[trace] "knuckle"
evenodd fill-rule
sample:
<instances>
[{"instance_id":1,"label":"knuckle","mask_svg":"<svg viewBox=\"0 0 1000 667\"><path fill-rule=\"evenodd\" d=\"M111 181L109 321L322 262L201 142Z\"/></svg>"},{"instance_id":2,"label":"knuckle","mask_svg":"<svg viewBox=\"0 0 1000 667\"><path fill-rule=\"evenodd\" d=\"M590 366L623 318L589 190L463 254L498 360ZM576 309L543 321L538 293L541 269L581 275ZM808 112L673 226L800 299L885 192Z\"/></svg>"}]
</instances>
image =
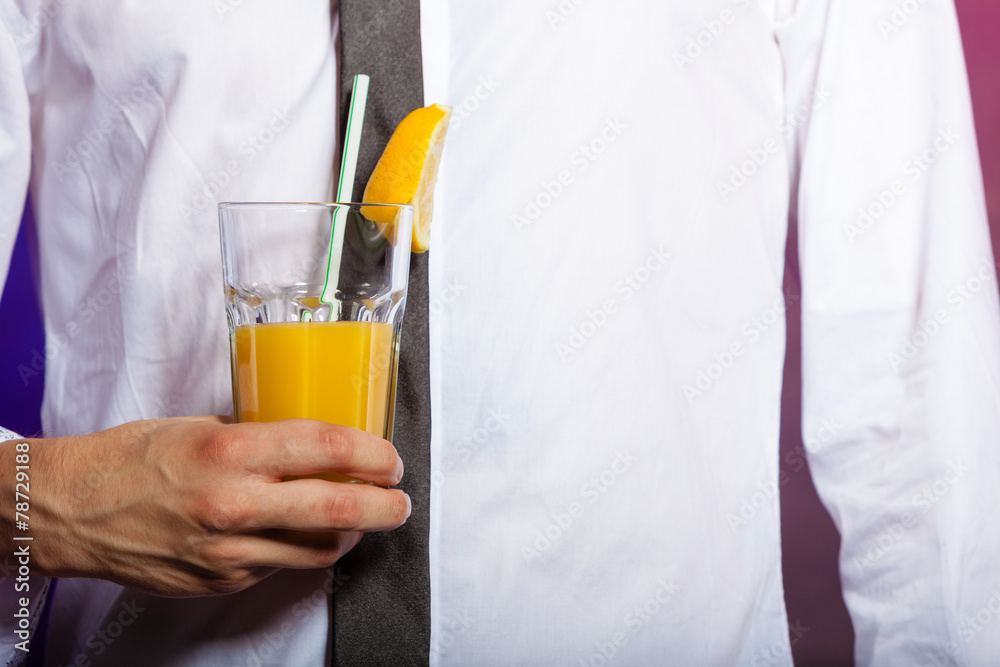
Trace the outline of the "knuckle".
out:
<instances>
[{"instance_id":1,"label":"knuckle","mask_svg":"<svg viewBox=\"0 0 1000 667\"><path fill-rule=\"evenodd\" d=\"M310 560L313 568L321 568L330 567L338 561L342 554L342 549L339 543L335 546L320 547L315 550Z\"/></svg>"},{"instance_id":2,"label":"knuckle","mask_svg":"<svg viewBox=\"0 0 1000 667\"><path fill-rule=\"evenodd\" d=\"M227 580L211 580L205 583L206 595L227 595L239 591L232 583Z\"/></svg>"},{"instance_id":3,"label":"knuckle","mask_svg":"<svg viewBox=\"0 0 1000 667\"><path fill-rule=\"evenodd\" d=\"M363 519L363 509L361 499L354 493L338 492L331 499L327 508L328 524L332 527L349 530L355 528L360 525Z\"/></svg>"},{"instance_id":4,"label":"knuckle","mask_svg":"<svg viewBox=\"0 0 1000 667\"><path fill-rule=\"evenodd\" d=\"M237 592L242 590L249 586L252 581L249 575L232 574L234 575L211 579L205 582L205 586L210 594L215 595L225 595Z\"/></svg>"},{"instance_id":5,"label":"knuckle","mask_svg":"<svg viewBox=\"0 0 1000 667\"><path fill-rule=\"evenodd\" d=\"M355 438L346 428L334 426L325 426L320 430L319 440L333 464L338 466L352 462L355 454L356 446Z\"/></svg>"},{"instance_id":6,"label":"knuckle","mask_svg":"<svg viewBox=\"0 0 1000 667\"><path fill-rule=\"evenodd\" d=\"M220 579L231 579L238 574L245 563L248 555L243 547L231 540L218 540L204 546L203 556L207 562L211 564L214 571L220 575Z\"/></svg>"},{"instance_id":7,"label":"knuckle","mask_svg":"<svg viewBox=\"0 0 1000 667\"><path fill-rule=\"evenodd\" d=\"M206 552L211 538L204 533L197 533L187 535L178 546L176 554L179 560L184 563L199 561L207 561Z\"/></svg>"},{"instance_id":8,"label":"knuckle","mask_svg":"<svg viewBox=\"0 0 1000 667\"><path fill-rule=\"evenodd\" d=\"M214 493L208 495L201 499L195 512L196 517L204 529L211 533L230 533L245 525L250 517L250 505L242 496L232 493L223 494Z\"/></svg>"},{"instance_id":9,"label":"knuckle","mask_svg":"<svg viewBox=\"0 0 1000 667\"><path fill-rule=\"evenodd\" d=\"M227 468L242 460L245 456L243 444L236 429L220 427L206 440L204 447L204 456L211 463L216 466Z\"/></svg>"}]
</instances>

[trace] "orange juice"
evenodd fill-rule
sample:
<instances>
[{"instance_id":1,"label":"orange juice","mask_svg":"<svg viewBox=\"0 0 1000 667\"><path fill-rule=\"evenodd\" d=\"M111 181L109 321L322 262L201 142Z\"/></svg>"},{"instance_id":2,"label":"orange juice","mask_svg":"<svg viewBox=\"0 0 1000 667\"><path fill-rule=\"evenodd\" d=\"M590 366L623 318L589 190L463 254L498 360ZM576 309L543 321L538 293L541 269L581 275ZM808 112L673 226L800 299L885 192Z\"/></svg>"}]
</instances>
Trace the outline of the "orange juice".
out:
<instances>
[{"instance_id":1,"label":"orange juice","mask_svg":"<svg viewBox=\"0 0 1000 667\"><path fill-rule=\"evenodd\" d=\"M360 429L391 440L395 381L395 349L392 324L365 322L293 322L238 326L234 335L234 411L237 422L264 422L295 418L309 418Z\"/></svg>"}]
</instances>

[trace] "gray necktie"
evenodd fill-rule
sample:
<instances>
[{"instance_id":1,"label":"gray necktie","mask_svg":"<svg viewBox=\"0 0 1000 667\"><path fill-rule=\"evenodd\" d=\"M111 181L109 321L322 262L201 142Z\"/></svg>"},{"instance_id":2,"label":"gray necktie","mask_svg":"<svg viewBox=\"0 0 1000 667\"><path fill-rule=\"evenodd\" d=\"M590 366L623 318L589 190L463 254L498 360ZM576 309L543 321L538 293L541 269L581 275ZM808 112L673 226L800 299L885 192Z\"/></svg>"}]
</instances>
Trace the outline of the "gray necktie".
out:
<instances>
[{"instance_id":1,"label":"gray necktie","mask_svg":"<svg viewBox=\"0 0 1000 667\"><path fill-rule=\"evenodd\" d=\"M428 292L427 255L412 255L405 316L402 329L393 442L405 463L405 477L400 486L412 498L412 513L406 524L393 532L369 534L339 564L347 578L332 598L332 665L339 667L418 665L428 664L430 636L430 583L428 553L430 486L430 401L428 339ZM371 83L354 193L360 194L394 128L411 110L423 106L419 0L340 0L342 118L346 119L348 98L355 74L370 74Z\"/></svg>"}]
</instances>

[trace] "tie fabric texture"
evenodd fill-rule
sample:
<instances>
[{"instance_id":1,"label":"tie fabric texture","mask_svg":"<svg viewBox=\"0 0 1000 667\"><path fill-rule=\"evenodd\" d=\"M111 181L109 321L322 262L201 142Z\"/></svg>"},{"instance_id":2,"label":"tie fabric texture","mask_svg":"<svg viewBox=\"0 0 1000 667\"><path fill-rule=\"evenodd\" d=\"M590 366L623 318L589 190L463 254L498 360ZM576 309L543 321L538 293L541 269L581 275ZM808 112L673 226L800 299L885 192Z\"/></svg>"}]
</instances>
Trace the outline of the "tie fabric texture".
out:
<instances>
[{"instance_id":1,"label":"tie fabric texture","mask_svg":"<svg viewBox=\"0 0 1000 667\"><path fill-rule=\"evenodd\" d=\"M400 486L412 499L412 513L406 524L393 532L369 534L338 563L343 583L332 595L331 624L331 665L336 667L428 665L430 638L430 584L428 542L430 499L430 407L427 254L412 255L408 291L400 345L393 442L405 464L405 474ZM369 74L371 81L354 192L359 197L396 125L413 109L423 106L419 0L339 0L341 35L341 118L346 120L354 75Z\"/></svg>"}]
</instances>

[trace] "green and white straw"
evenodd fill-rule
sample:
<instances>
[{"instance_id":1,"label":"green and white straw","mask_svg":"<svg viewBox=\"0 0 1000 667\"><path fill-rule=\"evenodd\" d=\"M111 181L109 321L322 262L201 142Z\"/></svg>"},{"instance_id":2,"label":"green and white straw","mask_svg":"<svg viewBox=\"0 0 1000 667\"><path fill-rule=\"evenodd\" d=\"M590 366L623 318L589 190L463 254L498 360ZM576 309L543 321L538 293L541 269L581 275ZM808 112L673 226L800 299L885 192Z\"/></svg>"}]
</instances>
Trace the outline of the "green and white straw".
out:
<instances>
[{"instance_id":1,"label":"green and white straw","mask_svg":"<svg viewBox=\"0 0 1000 667\"><path fill-rule=\"evenodd\" d=\"M369 75L359 74L354 79L342 157L339 180L335 198L336 202L347 203L353 201L353 190L361 141L370 80ZM335 301L334 296L338 285L345 231L347 208L337 207L334 214L325 284L321 296L321 301L333 306Z\"/></svg>"}]
</instances>

